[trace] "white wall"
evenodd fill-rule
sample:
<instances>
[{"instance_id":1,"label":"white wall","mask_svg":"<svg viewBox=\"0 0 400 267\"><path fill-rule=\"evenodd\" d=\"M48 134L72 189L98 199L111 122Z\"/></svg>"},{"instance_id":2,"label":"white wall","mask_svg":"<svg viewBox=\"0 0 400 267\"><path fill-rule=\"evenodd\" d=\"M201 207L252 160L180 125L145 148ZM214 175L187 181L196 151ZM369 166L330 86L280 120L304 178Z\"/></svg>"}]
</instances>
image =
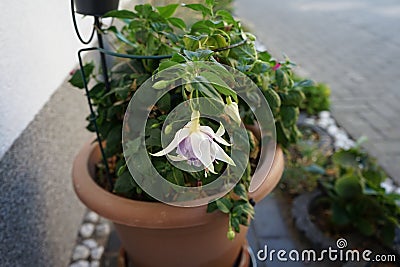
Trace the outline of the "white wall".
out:
<instances>
[{"instance_id":1,"label":"white wall","mask_svg":"<svg viewBox=\"0 0 400 267\"><path fill-rule=\"evenodd\" d=\"M74 32L70 12L70 0L24 0L10 1L0 0L0 10L2 11L0 29L0 159L16 139L46 102L52 94L64 80L77 63L77 50L82 47ZM78 22L85 37L89 34L92 23L92 18L82 19L78 16Z\"/></svg>"}]
</instances>

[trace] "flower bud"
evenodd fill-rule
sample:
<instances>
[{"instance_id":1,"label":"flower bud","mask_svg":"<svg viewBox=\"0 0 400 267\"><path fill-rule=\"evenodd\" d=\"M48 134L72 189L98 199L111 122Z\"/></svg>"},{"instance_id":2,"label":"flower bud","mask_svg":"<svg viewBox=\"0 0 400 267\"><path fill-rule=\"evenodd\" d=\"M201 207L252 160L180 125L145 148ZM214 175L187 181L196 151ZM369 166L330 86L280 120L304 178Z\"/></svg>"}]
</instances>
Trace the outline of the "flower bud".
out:
<instances>
[{"instance_id":1,"label":"flower bud","mask_svg":"<svg viewBox=\"0 0 400 267\"><path fill-rule=\"evenodd\" d=\"M241 118L239 113L239 109L237 103L230 100L230 98L227 98L227 103L224 109L224 113L225 113L236 122L239 124L241 123Z\"/></svg>"},{"instance_id":2,"label":"flower bud","mask_svg":"<svg viewBox=\"0 0 400 267\"><path fill-rule=\"evenodd\" d=\"M235 237L235 233L233 229L231 228L230 228L227 233L227 237L229 240L233 240Z\"/></svg>"}]
</instances>

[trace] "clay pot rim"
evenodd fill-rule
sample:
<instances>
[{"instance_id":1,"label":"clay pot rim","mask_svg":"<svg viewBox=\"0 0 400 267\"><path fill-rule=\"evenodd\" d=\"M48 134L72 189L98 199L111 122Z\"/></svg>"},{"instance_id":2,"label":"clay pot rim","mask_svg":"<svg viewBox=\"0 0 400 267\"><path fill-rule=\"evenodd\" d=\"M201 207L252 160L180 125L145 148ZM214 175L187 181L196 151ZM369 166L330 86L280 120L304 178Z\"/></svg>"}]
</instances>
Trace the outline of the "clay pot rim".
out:
<instances>
[{"instance_id":1,"label":"clay pot rim","mask_svg":"<svg viewBox=\"0 0 400 267\"><path fill-rule=\"evenodd\" d=\"M196 207L187 208L168 205L160 202L152 202L140 201L124 198L111 193L105 190L94 182L90 173L90 166L94 159L95 153L98 146L96 142L90 141L85 144L76 157L73 164L72 175L73 187L79 199L90 209L96 212L102 216L116 223L126 225L146 228L159 229L178 228L189 227L207 224L220 217L228 217L220 212L207 213L207 205ZM281 148L277 146L271 168L267 169L268 174L263 183L253 192L249 193L250 197L258 202L274 189L279 181L283 171L284 160ZM260 167L254 175L259 175L260 170L265 170L270 166ZM259 165L265 165L268 163L263 162Z\"/></svg>"}]
</instances>

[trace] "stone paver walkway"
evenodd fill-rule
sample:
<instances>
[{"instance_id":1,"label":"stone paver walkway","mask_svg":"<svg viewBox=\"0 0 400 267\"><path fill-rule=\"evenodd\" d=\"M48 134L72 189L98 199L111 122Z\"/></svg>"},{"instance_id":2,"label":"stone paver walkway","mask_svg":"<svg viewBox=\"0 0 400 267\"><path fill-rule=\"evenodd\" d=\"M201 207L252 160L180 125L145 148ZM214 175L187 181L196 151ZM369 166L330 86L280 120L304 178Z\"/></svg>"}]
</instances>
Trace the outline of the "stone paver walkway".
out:
<instances>
[{"instance_id":1,"label":"stone paver walkway","mask_svg":"<svg viewBox=\"0 0 400 267\"><path fill-rule=\"evenodd\" d=\"M396 0L298 0L284 1L262 0L236 0L235 12L259 37L261 42L267 45L268 50L280 59L283 52L299 65L299 74L308 76L317 81L329 83L332 90L332 111L339 124L355 139L363 135L368 137L368 142L364 144L369 153L376 157L391 177L400 184L400 2Z\"/></svg>"}]
</instances>

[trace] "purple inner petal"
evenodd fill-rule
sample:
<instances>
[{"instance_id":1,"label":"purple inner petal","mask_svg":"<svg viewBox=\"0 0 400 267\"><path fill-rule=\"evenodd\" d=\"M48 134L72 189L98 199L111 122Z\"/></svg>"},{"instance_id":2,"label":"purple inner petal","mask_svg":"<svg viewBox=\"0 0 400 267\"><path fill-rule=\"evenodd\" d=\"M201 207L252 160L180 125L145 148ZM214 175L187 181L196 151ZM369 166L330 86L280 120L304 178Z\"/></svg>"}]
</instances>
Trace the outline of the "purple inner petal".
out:
<instances>
[{"instance_id":1,"label":"purple inner petal","mask_svg":"<svg viewBox=\"0 0 400 267\"><path fill-rule=\"evenodd\" d=\"M190 140L190 137L188 137L186 138L180 142L177 148L177 154L181 155L188 159L188 164L193 165L197 167L199 167L202 165L200 161L195 155L192 148Z\"/></svg>"},{"instance_id":2,"label":"purple inner petal","mask_svg":"<svg viewBox=\"0 0 400 267\"><path fill-rule=\"evenodd\" d=\"M199 159L196 156L192 148L190 136L188 136L188 137L182 140L178 145L176 150L177 154L182 156L188 159L188 164L198 167L199 167L203 165ZM215 143L209 135L202 133L207 137L206 139L207 141L200 144L201 146L206 145L206 146L210 146L211 150L211 158L212 162L214 162L216 157L216 152L218 152L214 149L213 144Z\"/></svg>"}]
</instances>

